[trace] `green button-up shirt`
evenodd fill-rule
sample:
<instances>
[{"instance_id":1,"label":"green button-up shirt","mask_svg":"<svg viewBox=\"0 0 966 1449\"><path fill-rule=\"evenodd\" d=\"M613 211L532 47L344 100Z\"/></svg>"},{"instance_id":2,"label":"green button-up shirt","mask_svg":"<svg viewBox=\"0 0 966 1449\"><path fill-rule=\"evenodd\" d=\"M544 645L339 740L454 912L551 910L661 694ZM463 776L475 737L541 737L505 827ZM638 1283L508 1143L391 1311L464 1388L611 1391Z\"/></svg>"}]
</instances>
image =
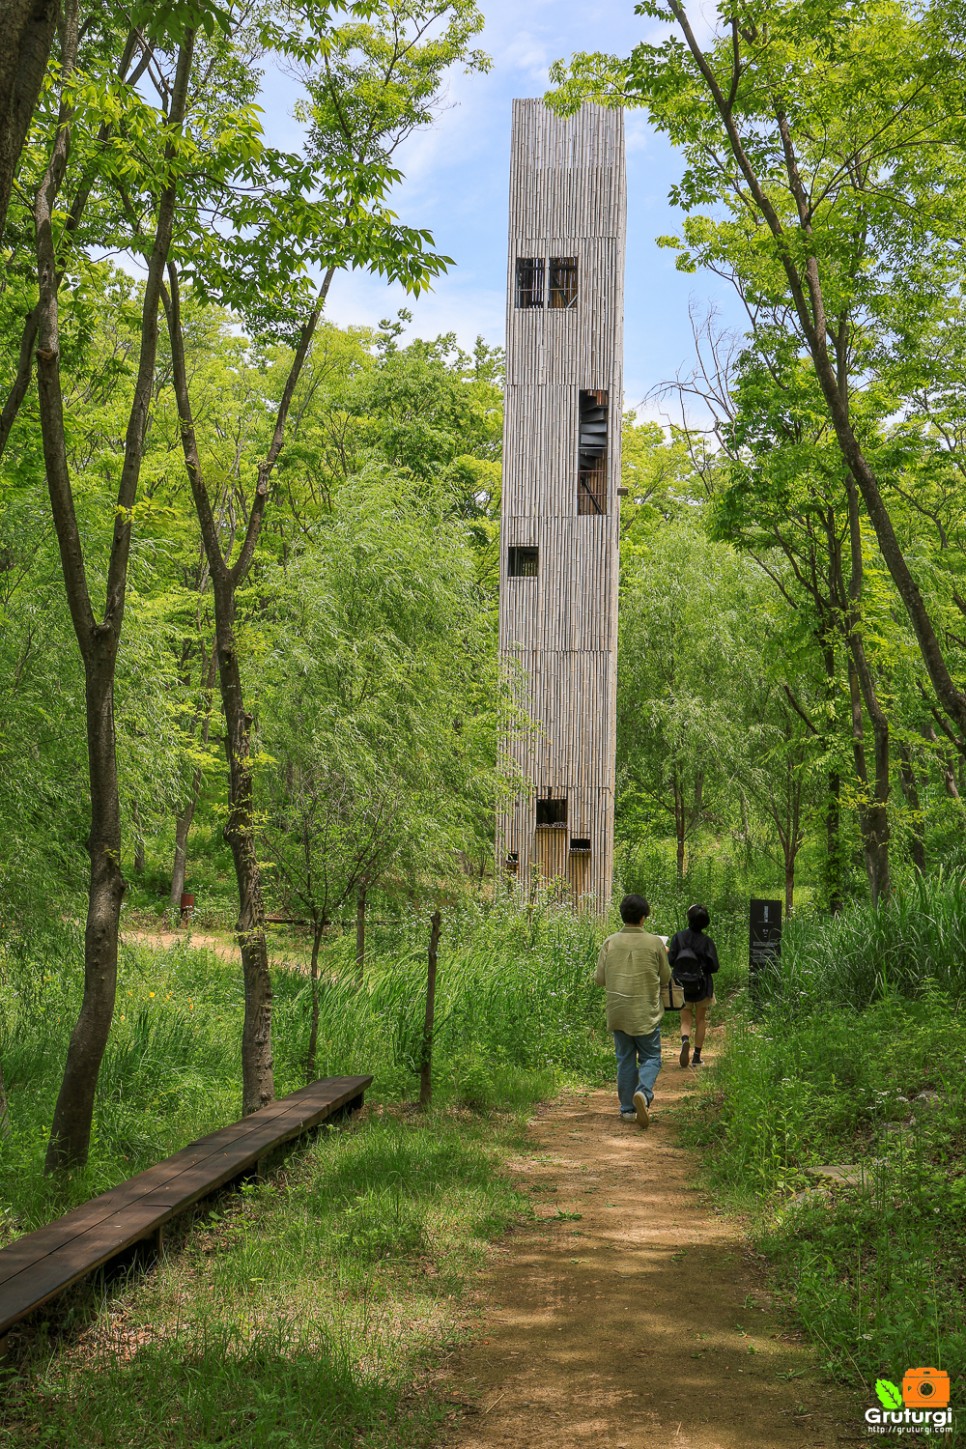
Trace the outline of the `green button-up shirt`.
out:
<instances>
[{"instance_id":1,"label":"green button-up shirt","mask_svg":"<svg viewBox=\"0 0 966 1449\"><path fill-rule=\"evenodd\" d=\"M601 947L596 974L596 984L606 988L607 1026L609 1030L619 1030L633 1036L648 1035L660 1025L663 1013L659 988L670 980L671 972L663 940L640 926L625 925L620 931L606 939Z\"/></svg>"}]
</instances>

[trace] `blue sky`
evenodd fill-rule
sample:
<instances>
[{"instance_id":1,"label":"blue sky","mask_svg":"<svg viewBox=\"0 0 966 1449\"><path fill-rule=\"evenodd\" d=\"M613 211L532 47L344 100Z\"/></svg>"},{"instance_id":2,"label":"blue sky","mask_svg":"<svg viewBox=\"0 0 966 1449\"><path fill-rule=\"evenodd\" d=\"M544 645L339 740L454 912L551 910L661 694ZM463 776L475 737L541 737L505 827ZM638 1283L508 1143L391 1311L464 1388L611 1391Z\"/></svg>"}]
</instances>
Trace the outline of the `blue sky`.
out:
<instances>
[{"instance_id":1,"label":"blue sky","mask_svg":"<svg viewBox=\"0 0 966 1449\"><path fill-rule=\"evenodd\" d=\"M447 106L433 128L411 138L396 155L406 178L394 196L393 207L407 224L431 229L439 248L457 263L423 298L408 299L401 288L361 273L340 274L333 283L327 312L340 325L376 323L406 305L414 314L410 333L424 337L452 331L468 349L480 333L490 344L502 344L504 329L510 124L512 98L541 95L547 88L549 63L576 50L601 50L625 54L641 39L657 37L665 28L633 14L633 0L528 0L480 0L487 27L477 43L492 56L492 69L485 75L452 74L447 87ZM731 289L709 274L685 275L675 270L673 252L656 247L655 237L679 230L680 214L667 203L668 188L680 176L681 164L664 138L652 130L641 111L626 114L628 209L625 332L625 406L634 407L653 389L693 365L689 303L701 314L713 304L731 327L741 323ZM264 90L265 127L271 140L291 139L293 96L281 77L270 77ZM659 416L674 405L653 403L639 410L641 416ZM700 24L702 5L691 5Z\"/></svg>"}]
</instances>

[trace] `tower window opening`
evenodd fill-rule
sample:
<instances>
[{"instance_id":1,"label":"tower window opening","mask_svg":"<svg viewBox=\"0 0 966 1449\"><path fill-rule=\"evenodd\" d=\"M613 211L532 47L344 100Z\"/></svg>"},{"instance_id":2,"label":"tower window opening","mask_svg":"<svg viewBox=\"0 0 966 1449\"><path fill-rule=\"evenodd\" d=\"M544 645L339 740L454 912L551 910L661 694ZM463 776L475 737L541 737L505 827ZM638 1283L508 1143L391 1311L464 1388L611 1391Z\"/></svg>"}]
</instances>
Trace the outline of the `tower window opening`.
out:
<instances>
[{"instance_id":1,"label":"tower window opening","mask_svg":"<svg viewBox=\"0 0 966 1449\"><path fill-rule=\"evenodd\" d=\"M519 865L519 852L511 851L505 855L505 868L508 873L513 874L517 873Z\"/></svg>"},{"instance_id":2,"label":"tower window opening","mask_svg":"<svg viewBox=\"0 0 966 1449\"><path fill-rule=\"evenodd\" d=\"M536 802L536 827L565 827L567 823L567 799L563 798L538 798Z\"/></svg>"},{"instance_id":3,"label":"tower window opening","mask_svg":"<svg viewBox=\"0 0 966 1449\"><path fill-rule=\"evenodd\" d=\"M548 305L550 309L572 308L576 306L577 296L578 262L576 257L550 257L549 262L549 276Z\"/></svg>"},{"instance_id":4,"label":"tower window opening","mask_svg":"<svg viewBox=\"0 0 966 1449\"><path fill-rule=\"evenodd\" d=\"M508 577L513 578L537 578L539 570L539 548L531 546L511 546L508 550Z\"/></svg>"},{"instance_id":5,"label":"tower window opening","mask_svg":"<svg viewBox=\"0 0 966 1449\"><path fill-rule=\"evenodd\" d=\"M572 837L570 843L570 852L573 854L579 854L590 853L591 847L591 842L589 838L577 837Z\"/></svg>"},{"instance_id":6,"label":"tower window opening","mask_svg":"<svg viewBox=\"0 0 966 1449\"><path fill-rule=\"evenodd\" d=\"M516 259L516 307L525 309L534 308L543 308L545 304L546 265L543 257Z\"/></svg>"},{"instance_id":7,"label":"tower window opening","mask_svg":"<svg viewBox=\"0 0 966 1449\"><path fill-rule=\"evenodd\" d=\"M582 390L579 395L579 412L577 510L578 515L594 514L599 515L607 513L607 459L608 393L604 390Z\"/></svg>"}]
</instances>

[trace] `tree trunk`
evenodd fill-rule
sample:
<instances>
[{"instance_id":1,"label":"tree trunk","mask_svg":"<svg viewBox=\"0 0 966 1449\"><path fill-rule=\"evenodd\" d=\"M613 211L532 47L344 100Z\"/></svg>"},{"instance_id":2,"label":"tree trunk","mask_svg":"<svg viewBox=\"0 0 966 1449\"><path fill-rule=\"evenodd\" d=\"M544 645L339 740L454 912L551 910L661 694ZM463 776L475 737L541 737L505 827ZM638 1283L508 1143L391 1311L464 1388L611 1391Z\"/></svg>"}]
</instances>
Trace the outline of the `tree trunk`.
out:
<instances>
[{"instance_id":1,"label":"tree trunk","mask_svg":"<svg viewBox=\"0 0 966 1449\"><path fill-rule=\"evenodd\" d=\"M325 926L324 917L313 922L313 934L310 973L312 1000L310 1034L306 1057L306 1084L310 1083L316 1079L320 1006L319 957L321 943Z\"/></svg>"},{"instance_id":2,"label":"tree trunk","mask_svg":"<svg viewBox=\"0 0 966 1449\"><path fill-rule=\"evenodd\" d=\"M89 655L85 660L88 746L91 805L91 827L87 842L90 864L85 945L84 989L80 1013L71 1037L63 1077L54 1111L45 1165L49 1173L87 1162L97 1081L113 1015L117 978L119 916L125 886L121 870L121 832L114 724L113 690L117 640L112 630L100 625L95 631Z\"/></svg>"},{"instance_id":3,"label":"tree trunk","mask_svg":"<svg viewBox=\"0 0 966 1449\"><path fill-rule=\"evenodd\" d=\"M366 926L367 888L366 884L361 884L357 892L356 909L356 961L357 981L361 984L364 972L366 948Z\"/></svg>"},{"instance_id":4,"label":"tree trunk","mask_svg":"<svg viewBox=\"0 0 966 1449\"><path fill-rule=\"evenodd\" d=\"M2 7L3 43L0 47L0 237L3 232L14 178L44 78L60 12L59 0L6 0Z\"/></svg>"},{"instance_id":5,"label":"tree trunk","mask_svg":"<svg viewBox=\"0 0 966 1449\"><path fill-rule=\"evenodd\" d=\"M247 1115L269 1104L275 1098L271 1034L272 992L265 931L261 873L257 850L251 742L251 717L245 710L235 634L235 587L233 578L220 569L214 576L216 643L220 689L227 730L226 746L229 770L228 820L223 833L232 853L239 899L236 934L241 952L245 1002L242 1047L243 1113Z\"/></svg>"},{"instance_id":6,"label":"tree trunk","mask_svg":"<svg viewBox=\"0 0 966 1449\"><path fill-rule=\"evenodd\" d=\"M11 1130L8 1105L2 1068L0 1064L0 1140L9 1137Z\"/></svg>"},{"instance_id":7,"label":"tree trunk","mask_svg":"<svg viewBox=\"0 0 966 1449\"><path fill-rule=\"evenodd\" d=\"M234 564L228 566L202 470L193 416L185 354L178 268L168 264L169 293L164 297L172 355L172 368L184 459L213 587L217 667L227 734L226 745L229 769L229 812L224 834L232 852L239 898L237 933L242 959L245 1003L242 1048L243 1112L251 1114L274 1099L271 1033L272 994L264 926L264 908L256 836L256 818L250 732L252 721L244 706L235 630L236 592L248 575L258 544L269 494L270 478L283 444L289 409L319 321L334 269L327 270L314 310L302 328L277 411L269 450L259 465L245 535Z\"/></svg>"},{"instance_id":8,"label":"tree trunk","mask_svg":"<svg viewBox=\"0 0 966 1449\"><path fill-rule=\"evenodd\" d=\"M175 845L169 902L171 911L180 915L181 897L185 889L187 862L187 844L203 781L203 770L200 764L194 769L188 798L183 810L176 816L175 829ZM201 746L207 746L210 735L211 715L211 691L213 687L216 667L215 651L213 647L204 671L202 703L200 707L201 723Z\"/></svg>"},{"instance_id":9,"label":"tree trunk","mask_svg":"<svg viewBox=\"0 0 966 1449\"><path fill-rule=\"evenodd\" d=\"M21 337L18 367L0 414L0 457L4 452L10 433L28 389L32 374L34 349L40 315L40 303L25 316ZM141 45L141 33L135 28L129 35L123 50L118 69L118 81L134 87L149 64L152 54L150 47L144 47L140 59L129 73L131 63ZM66 239L76 233L80 225L93 189L96 171L89 166L86 176L77 189L63 225L62 238ZM105 121L98 130L97 147L105 151L111 146L113 127ZM13 48L0 52L0 96L8 93L2 77L6 59L15 55ZM0 0L0 33L6 27L6 17L3 13L3 0ZM22 6L24 0L12 0L13 6ZM62 269L58 275L58 287L62 282L64 273ZM0 235L3 229L3 218L0 214Z\"/></svg>"},{"instance_id":10,"label":"tree trunk","mask_svg":"<svg viewBox=\"0 0 966 1449\"><path fill-rule=\"evenodd\" d=\"M959 800L961 796L952 762L947 756L945 750L941 750L937 755L938 765L943 781L945 792L949 798ZM935 729L930 723L923 731L925 738L933 744L939 743Z\"/></svg>"},{"instance_id":11,"label":"tree trunk","mask_svg":"<svg viewBox=\"0 0 966 1449\"><path fill-rule=\"evenodd\" d=\"M880 797L877 788L870 787L865 749L863 713L861 691L854 662L850 655L848 669L852 722L852 741L857 781L860 792L857 807L864 860L873 906L881 899L888 899L890 888L889 857L889 825L886 804Z\"/></svg>"},{"instance_id":12,"label":"tree trunk","mask_svg":"<svg viewBox=\"0 0 966 1449\"><path fill-rule=\"evenodd\" d=\"M175 842L169 903L171 912L180 914L181 898L185 888L187 853L187 842L197 803L201 780L201 767L195 767L189 799L183 811L175 819Z\"/></svg>"},{"instance_id":13,"label":"tree trunk","mask_svg":"<svg viewBox=\"0 0 966 1449\"><path fill-rule=\"evenodd\" d=\"M145 868L145 845L137 799L132 800L132 823L134 831L134 850L133 869L136 874L143 875Z\"/></svg>"},{"instance_id":14,"label":"tree trunk","mask_svg":"<svg viewBox=\"0 0 966 1449\"><path fill-rule=\"evenodd\" d=\"M441 913L437 908L431 919L431 930L427 958L427 983L420 1077L419 1107L423 1110L430 1105L432 1094L432 1057L438 946L441 926Z\"/></svg>"},{"instance_id":15,"label":"tree trunk","mask_svg":"<svg viewBox=\"0 0 966 1449\"><path fill-rule=\"evenodd\" d=\"M832 767L828 773L824 812L826 855L823 873L827 908L833 917L843 909L843 856L841 838L841 778L838 770ZM831 752L836 733L829 722L835 719L835 703L838 691L834 629L827 616L830 609L822 609L823 621L818 637L825 678L825 693L827 705L826 723L821 732L822 745L827 754ZM829 532L829 555L832 568L837 557L837 550L832 547L832 536Z\"/></svg>"},{"instance_id":16,"label":"tree trunk","mask_svg":"<svg viewBox=\"0 0 966 1449\"><path fill-rule=\"evenodd\" d=\"M784 877L785 881L784 898L784 905L786 920L793 912L795 865L797 850L791 850L786 847L784 854Z\"/></svg>"},{"instance_id":17,"label":"tree trunk","mask_svg":"<svg viewBox=\"0 0 966 1449\"><path fill-rule=\"evenodd\" d=\"M864 576L863 548L858 495L853 478L846 476L845 483L848 503L851 567L846 604L843 611L850 662L849 678L854 720L858 709L860 733L862 703L867 711L872 728L874 745L874 784L871 798L858 806L873 905L889 898L891 891L889 860L890 830L888 807L890 788L890 756L889 723L880 703L873 674L867 658L861 620L861 604ZM861 694L861 703L856 701L856 683Z\"/></svg>"},{"instance_id":18,"label":"tree trunk","mask_svg":"<svg viewBox=\"0 0 966 1449\"><path fill-rule=\"evenodd\" d=\"M843 461L860 492L882 556L909 617L930 682L943 713L957 727L959 751L966 752L966 695L953 678L928 606L907 563L874 470L864 452L852 422L847 350L852 344L852 330L843 326L840 340L831 335L818 255L814 245L811 201L802 175L787 116L776 99L774 113L783 155L788 194L797 209L797 225L783 218L783 202L775 204L743 143L731 92L724 90L709 59L702 50L689 21L683 0L669 0L669 7L680 26L720 117L730 148L748 189L743 201L750 197L776 242L777 259L784 270L793 307L819 384ZM735 47L752 32L742 32L735 18L733 34ZM753 47L758 40L767 45L763 31L748 42ZM834 357L829 344L838 349Z\"/></svg>"},{"instance_id":19,"label":"tree trunk","mask_svg":"<svg viewBox=\"0 0 966 1449\"><path fill-rule=\"evenodd\" d=\"M910 854L915 869L921 875L926 875L926 858L923 815L911 753L906 742L901 740L898 747L900 783L911 815Z\"/></svg>"},{"instance_id":20,"label":"tree trunk","mask_svg":"<svg viewBox=\"0 0 966 1449\"><path fill-rule=\"evenodd\" d=\"M673 789L674 816L676 847L676 872L679 880L683 878L685 866L686 823L683 793L675 782Z\"/></svg>"},{"instance_id":21,"label":"tree trunk","mask_svg":"<svg viewBox=\"0 0 966 1449\"><path fill-rule=\"evenodd\" d=\"M38 269L37 365L38 397L46 478L70 614L84 668L91 811L91 827L87 843L90 860L83 999L69 1045L63 1080L53 1114L45 1167L48 1172L84 1165L88 1155L97 1080L111 1022L116 991L119 917L124 884L121 868L121 829L114 721L114 678L123 622L133 516L152 397L158 330L157 315L163 271L171 239L176 198L175 183L172 179L159 196L155 233L142 298L138 368L127 424L108 561L103 621L95 617L88 584L82 535L78 524L68 462L60 368L59 293L61 274L58 269L53 219L70 149L71 104L66 83L72 71L78 39L77 3L73 0L65 6L61 63L63 90L56 139L33 205ZM183 120L193 52L193 32L188 31L179 52L168 120L175 127Z\"/></svg>"},{"instance_id":22,"label":"tree trunk","mask_svg":"<svg viewBox=\"0 0 966 1449\"><path fill-rule=\"evenodd\" d=\"M831 770L828 775L828 784L825 807L826 849L825 876L825 888L827 907L832 916L842 911L843 903L841 826L841 779L838 770Z\"/></svg>"}]
</instances>

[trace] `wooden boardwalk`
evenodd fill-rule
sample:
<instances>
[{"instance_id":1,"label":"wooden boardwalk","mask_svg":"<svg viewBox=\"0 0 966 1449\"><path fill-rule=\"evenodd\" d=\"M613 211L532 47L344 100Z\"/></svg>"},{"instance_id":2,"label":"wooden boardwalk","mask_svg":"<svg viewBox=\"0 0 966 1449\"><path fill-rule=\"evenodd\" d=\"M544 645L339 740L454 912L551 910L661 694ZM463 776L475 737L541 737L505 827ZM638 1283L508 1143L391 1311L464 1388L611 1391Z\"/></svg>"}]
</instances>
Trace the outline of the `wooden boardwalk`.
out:
<instances>
[{"instance_id":1,"label":"wooden boardwalk","mask_svg":"<svg viewBox=\"0 0 966 1449\"><path fill-rule=\"evenodd\" d=\"M0 1341L17 1322L87 1274L104 1265L137 1243L150 1240L160 1247L165 1225L187 1208L241 1177L258 1173L261 1160L272 1151L317 1126L361 1107L371 1076L323 1079L195 1142L160 1163L0 1250Z\"/></svg>"}]
</instances>

